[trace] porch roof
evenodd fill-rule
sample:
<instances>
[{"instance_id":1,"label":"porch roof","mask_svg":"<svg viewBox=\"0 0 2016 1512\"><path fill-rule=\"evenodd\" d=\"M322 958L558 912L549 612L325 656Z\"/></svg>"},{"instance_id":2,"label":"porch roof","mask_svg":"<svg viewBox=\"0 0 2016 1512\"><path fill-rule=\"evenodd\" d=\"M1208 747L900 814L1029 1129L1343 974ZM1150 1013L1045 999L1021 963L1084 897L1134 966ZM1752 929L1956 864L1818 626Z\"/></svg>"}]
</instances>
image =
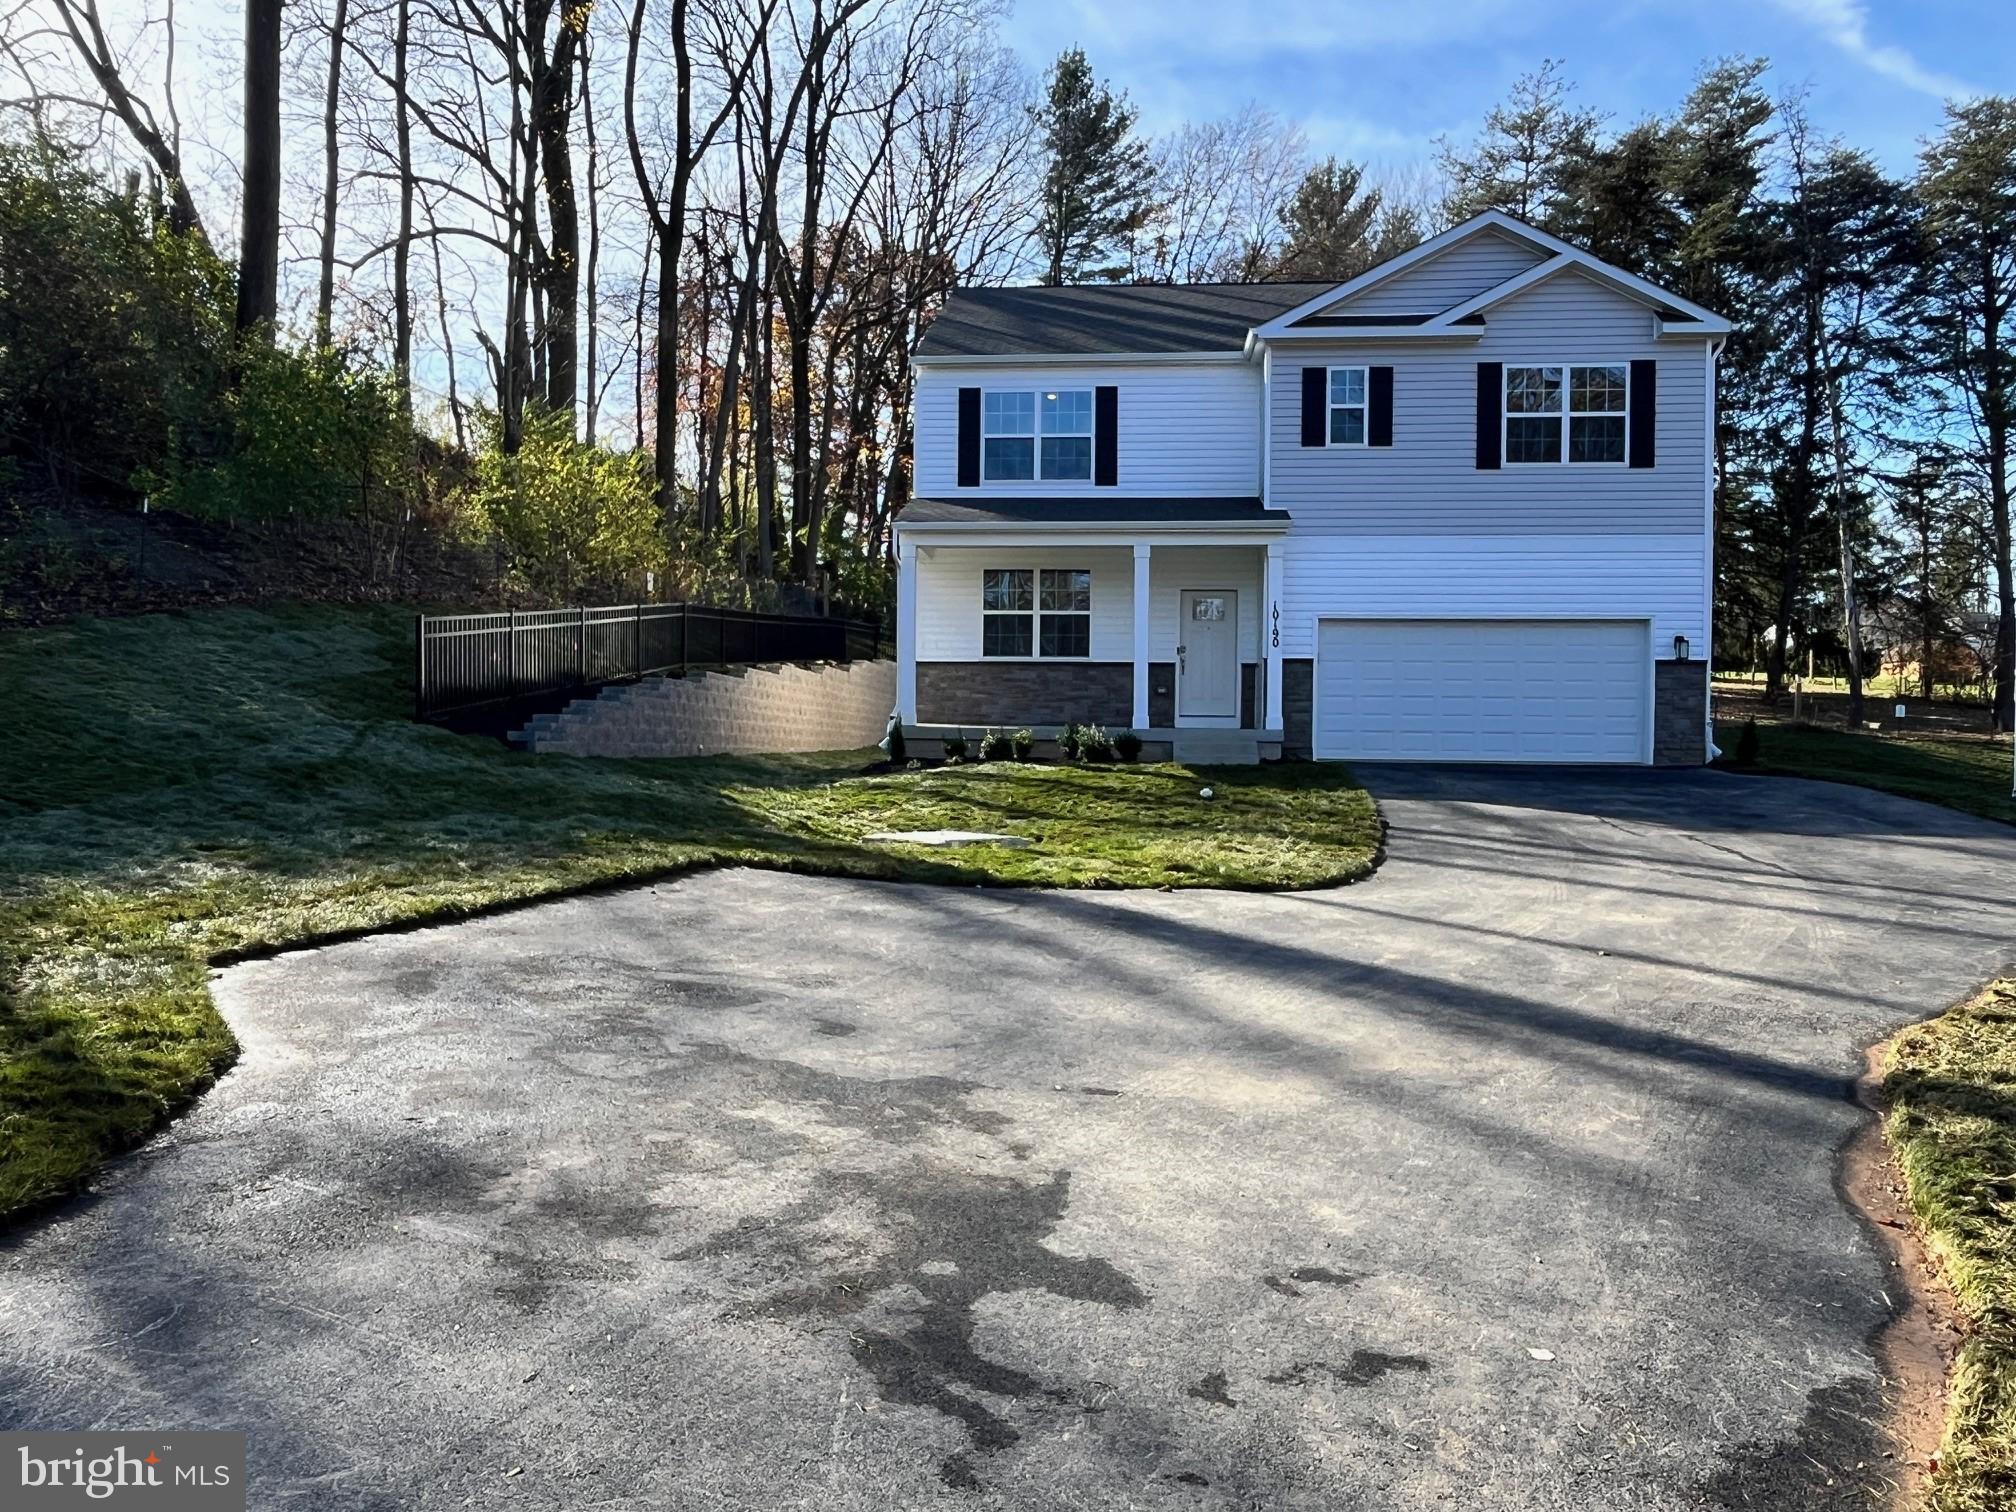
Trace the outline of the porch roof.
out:
<instances>
[{"instance_id":1,"label":"porch roof","mask_svg":"<svg viewBox=\"0 0 2016 1512\"><path fill-rule=\"evenodd\" d=\"M1074 527L1081 528L1111 526L1287 527L1291 518L1289 511L1267 508L1259 497L1180 498L1050 497L1007 496L950 499L914 498L896 516L899 526Z\"/></svg>"}]
</instances>

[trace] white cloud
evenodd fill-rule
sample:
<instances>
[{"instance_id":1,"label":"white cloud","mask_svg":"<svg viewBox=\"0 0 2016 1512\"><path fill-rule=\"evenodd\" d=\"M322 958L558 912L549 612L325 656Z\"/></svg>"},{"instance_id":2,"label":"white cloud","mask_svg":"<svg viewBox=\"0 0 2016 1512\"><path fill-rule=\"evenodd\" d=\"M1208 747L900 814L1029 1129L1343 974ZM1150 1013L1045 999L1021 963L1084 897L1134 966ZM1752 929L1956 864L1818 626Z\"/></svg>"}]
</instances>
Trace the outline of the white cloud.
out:
<instances>
[{"instance_id":1,"label":"white cloud","mask_svg":"<svg viewBox=\"0 0 2016 1512\"><path fill-rule=\"evenodd\" d=\"M1970 97L1979 92L1961 81L1924 67L1904 48L1874 41L1869 36L1867 7L1859 0L1774 0L1780 9L1810 24L1833 45L1877 73L1917 91L1939 98Z\"/></svg>"}]
</instances>

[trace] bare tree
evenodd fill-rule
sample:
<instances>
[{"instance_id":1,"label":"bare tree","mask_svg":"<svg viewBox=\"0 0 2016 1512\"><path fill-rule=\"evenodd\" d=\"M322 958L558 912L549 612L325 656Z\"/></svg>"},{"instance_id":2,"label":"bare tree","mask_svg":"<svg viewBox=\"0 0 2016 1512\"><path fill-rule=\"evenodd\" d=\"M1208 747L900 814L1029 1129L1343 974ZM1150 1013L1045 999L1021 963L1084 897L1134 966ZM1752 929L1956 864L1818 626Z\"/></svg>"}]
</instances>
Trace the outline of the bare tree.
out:
<instances>
[{"instance_id":1,"label":"bare tree","mask_svg":"<svg viewBox=\"0 0 2016 1512\"><path fill-rule=\"evenodd\" d=\"M118 118L155 171L170 204L170 229L210 241L188 187L180 152L179 131L166 136L149 106L130 89L105 31L97 0L53 0L56 13L82 64L103 94L103 107ZM171 58L174 32L172 17L169 26ZM168 108L173 125L172 90ZM277 89L277 60L273 74Z\"/></svg>"},{"instance_id":2,"label":"bare tree","mask_svg":"<svg viewBox=\"0 0 2016 1512\"><path fill-rule=\"evenodd\" d=\"M340 181L339 111L343 72L343 58L350 0L335 0L330 26L330 44L323 118L324 146L324 170L319 280L316 310L316 331L321 346L330 345L334 293L337 227L337 203Z\"/></svg>"},{"instance_id":3,"label":"bare tree","mask_svg":"<svg viewBox=\"0 0 2016 1512\"><path fill-rule=\"evenodd\" d=\"M1302 134L1256 104L1232 116L1186 126L1155 145L1156 200L1137 260L1138 275L1155 280L1183 282L1258 277L1272 262L1285 211L1307 167L1307 145Z\"/></svg>"}]
</instances>

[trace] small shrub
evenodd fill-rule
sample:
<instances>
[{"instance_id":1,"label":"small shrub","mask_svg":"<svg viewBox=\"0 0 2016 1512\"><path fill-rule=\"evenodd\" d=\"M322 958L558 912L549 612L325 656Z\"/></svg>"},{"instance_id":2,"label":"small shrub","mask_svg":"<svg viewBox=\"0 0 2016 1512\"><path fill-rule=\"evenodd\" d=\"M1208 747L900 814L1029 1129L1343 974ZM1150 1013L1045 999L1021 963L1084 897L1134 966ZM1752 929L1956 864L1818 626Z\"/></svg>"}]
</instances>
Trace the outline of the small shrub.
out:
<instances>
[{"instance_id":1,"label":"small shrub","mask_svg":"<svg viewBox=\"0 0 2016 1512\"><path fill-rule=\"evenodd\" d=\"M1013 760L1019 763L1029 761L1033 752L1034 742L1034 735L1028 728L1015 731L1009 738L1010 749Z\"/></svg>"},{"instance_id":2,"label":"small shrub","mask_svg":"<svg viewBox=\"0 0 2016 1512\"><path fill-rule=\"evenodd\" d=\"M1114 759L1115 749L1113 738L1102 726L1092 724L1079 728L1077 745L1078 759L1087 762L1107 762Z\"/></svg>"},{"instance_id":3,"label":"small shrub","mask_svg":"<svg viewBox=\"0 0 2016 1512\"><path fill-rule=\"evenodd\" d=\"M893 765L901 766L907 760L907 749L904 731L900 719L892 716L886 738L888 758Z\"/></svg>"},{"instance_id":4,"label":"small shrub","mask_svg":"<svg viewBox=\"0 0 2016 1512\"><path fill-rule=\"evenodd\" d=\"M968 753L968 743L963 736L956 735L945 738L943 745L943 752L947 764L956 764L964 761Z\"/></svg>"},{"instance_id":5,"label":"small shrub","mask_svg":"<svg viewBox=\"0 0 2016 1512\"><path fill-rule=\"evenodd\" d=\"M1737 767L1749 767L1757 764L1760 753L1760 737L1754 718L1748 718L1744 723L1739 733L1732 761Z\"/></svg>"},{"instance_id":6,"label":"small shrub","mask_svg":"<svg viewBox=\"0 0 2016 1512\"><path fill-rule=\"evenodd\" d=\"M980 762L999 761L1008 756L1010 751L1010 738L998 730L989 728L983 735L978 744L977 753Z\"/></svg>"},{"instance_id":7,"label":"small shrub","mask_svg":"<svg viewBox=\"0 0 2016 1512\"><path fill-rule=\"evenodd\" d=\"M1112 737L1112 748L1119 761L1130 763L1138 761L1141 753L1143 743L1141 737L1132 730L1123 730Z\"/></svg>"},{"instance_id":8,"label":"small shrub","mask_svg":"<svg viewBox=\"0 0 2016 1512\"><path fill-rule=\"evenodd\" d=\"M1058 738L1060 753L1065 761L1074 761L1078 759L1083 728L1074 721L1065 724Z\"/></svg>"}]
</instances>

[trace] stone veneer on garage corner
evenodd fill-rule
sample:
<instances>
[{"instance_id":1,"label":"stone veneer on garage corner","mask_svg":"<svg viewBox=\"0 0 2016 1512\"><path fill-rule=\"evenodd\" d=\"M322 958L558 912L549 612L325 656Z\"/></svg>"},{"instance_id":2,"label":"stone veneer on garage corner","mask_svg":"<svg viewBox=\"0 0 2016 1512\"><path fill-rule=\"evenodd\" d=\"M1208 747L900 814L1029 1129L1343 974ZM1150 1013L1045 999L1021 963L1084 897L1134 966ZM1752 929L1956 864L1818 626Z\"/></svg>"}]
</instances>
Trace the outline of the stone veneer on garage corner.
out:
<instances>
[{"instance_id":1,"label":"stone veneer on garage corner","mask_svg":"<svg viewBox=\"0 0 2016 1512\"><path fill-rule=\"evenodd\" d=\"M1703 765L1707 760L1708 663L1696 660L1681 661L1663 660L1655 663L1654 726L1654 765Z\"/></svg>"}]
</instances>

